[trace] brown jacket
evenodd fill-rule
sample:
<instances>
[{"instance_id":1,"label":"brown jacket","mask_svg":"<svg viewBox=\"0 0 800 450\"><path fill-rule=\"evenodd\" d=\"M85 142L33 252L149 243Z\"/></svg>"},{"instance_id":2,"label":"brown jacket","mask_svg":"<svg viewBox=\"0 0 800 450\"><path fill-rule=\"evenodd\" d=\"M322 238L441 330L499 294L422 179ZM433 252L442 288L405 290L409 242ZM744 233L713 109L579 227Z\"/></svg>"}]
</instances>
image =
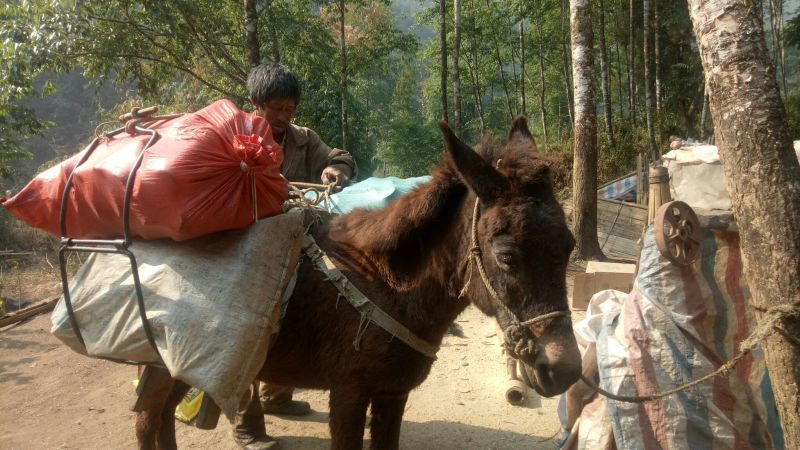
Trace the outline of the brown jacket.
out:
<instances>
[{"instance_id":1,"label":"brown jacket","mask_svg":"<svg viewBox=\"0 0 800 450\"><path fill-rule=\"evenodd\" d=\"M286 131L283 142L281 143L284 153L284 160L281 166L281 172L289 181L315 183L321 183L321 173L327 166L337 166L346 172L345 167L349 168L350 178L355 179L357 172L357 167L355 161L349 153L340 149L333 149L323 142L315 132L307 128L290 124Z\"/></svg>"}]
</instances>

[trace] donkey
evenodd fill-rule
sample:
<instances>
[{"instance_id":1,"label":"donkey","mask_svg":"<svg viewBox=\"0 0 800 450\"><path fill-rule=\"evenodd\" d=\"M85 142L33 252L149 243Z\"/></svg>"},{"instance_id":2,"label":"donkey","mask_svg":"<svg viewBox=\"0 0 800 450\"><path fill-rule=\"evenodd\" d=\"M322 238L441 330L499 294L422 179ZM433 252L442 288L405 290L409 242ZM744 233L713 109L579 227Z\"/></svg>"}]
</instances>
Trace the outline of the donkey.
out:
<instances>
[{"instance_id":1,"label":"donkey","mask_svg":"<svg viewBox=\"0 0 800 450\"><path fill-rule=\"evenodd\" d=\"M494 139L484 139L478 153L458 139L444 122L440 124L447 153L430 181L382 210L357 210L339 217L314 232L314 239L348 280L377 305L421 339L438 348L451 323L471 302L487 315L496 317L511 343L510 348L522 361L524 382L543 396L554 396L567 390L580 377L581 360L568 315L566 295L566 268L574 243L562 210L553 193L547 160L540 156L524 117L518 117L512 124L505 149ZM297 282L277 338L257 379L302 388L330 390L331 449L362 449L367 408L371 406L371 446L375 449L397 449L403 414L409 392L426 379L434 361L372 323L365 328L359 312L339 297L339 292L321 271L305 260L299 265ZM141 448L175 448L174 410L187 386L177 381L170 392L164 392L164 401L137 416L137 435Z\"/></svg>"}]
</instances>

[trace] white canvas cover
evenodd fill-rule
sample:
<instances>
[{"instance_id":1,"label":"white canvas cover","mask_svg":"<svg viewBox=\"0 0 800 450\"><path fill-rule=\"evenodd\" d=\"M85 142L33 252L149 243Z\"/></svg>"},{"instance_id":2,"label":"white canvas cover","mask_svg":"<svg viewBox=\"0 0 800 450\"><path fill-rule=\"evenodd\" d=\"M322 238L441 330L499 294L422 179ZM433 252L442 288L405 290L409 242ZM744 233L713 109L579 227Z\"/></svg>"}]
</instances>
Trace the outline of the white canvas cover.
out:
<instances>
[{"instance_id":1,"label":"white canvas cover","mask_svg":"<svg viewBox=\"0 0 800 450\"><path fill-rule=\"evenodd\" d=\"M219 233L183 242L167 240L135 241L130 248L136 257L148 318L160 356L172 376L209 394L231 420L241 398L265 361L271 337L279 325L281 298L297 263L304 235L302 213L298 210L259 221L246 229ZM146 338L139 315L129 260L125 255L95 253L88 258L69 285L77 323L86 344L85 349L72 331L63 296L52 314L53 334L78 353L141 362L159 362Z\"/></svg>"},{"instance_id":2,"label":"white canvas cover","mask_svg":"<svg viewBox=\"0 0 800 450\"><path fill-rule=\"evenodd\" d=\"M696 145L670 151L662 157L664 165L668 169L670 180L670 192L673 200L682 200L694 208L709 210L731 210L731 200L727 191L726 180L720 160L718 147L711 145ZM794 148L796 155L800 160L800 141L794 141Z\"/></svg>"}]
</instances>

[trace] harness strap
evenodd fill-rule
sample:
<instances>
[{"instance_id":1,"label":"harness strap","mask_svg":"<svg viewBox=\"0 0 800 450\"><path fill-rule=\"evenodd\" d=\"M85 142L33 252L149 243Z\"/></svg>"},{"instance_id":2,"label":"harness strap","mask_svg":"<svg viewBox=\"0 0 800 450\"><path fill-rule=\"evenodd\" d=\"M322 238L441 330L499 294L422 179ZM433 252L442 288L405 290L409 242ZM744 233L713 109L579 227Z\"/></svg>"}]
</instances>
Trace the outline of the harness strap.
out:
<instances>
[{"instance_id":1,"label":"harness strap","mask_svg":"<svg viewBox=\"0 0 800 450\"><path fill-rule=\"evenodd\" d=\"M418 352L434 360L437 360L436 354L439 348L418 337L410 330L381 309L349 281L346 277L333 263L311 236L305 235L304 251L312 261L317 269L326 274L329 280L348 301L362 315L354 344L356 350L360 350L360 341L369 323L373 323L379 326Z\"/></svg>"}]
</instances>

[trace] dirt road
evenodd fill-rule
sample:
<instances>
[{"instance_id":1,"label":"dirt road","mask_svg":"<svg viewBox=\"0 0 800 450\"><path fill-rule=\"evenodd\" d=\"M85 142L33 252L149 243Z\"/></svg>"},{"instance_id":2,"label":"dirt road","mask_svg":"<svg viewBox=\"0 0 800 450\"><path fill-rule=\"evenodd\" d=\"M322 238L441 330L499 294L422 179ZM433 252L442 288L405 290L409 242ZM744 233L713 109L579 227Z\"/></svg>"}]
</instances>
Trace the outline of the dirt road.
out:
<instances>
[{"instance_id":1,"label":"dirt road","mask_svg":"<svg viewBox=\"0 0 800 450\"><path fill-rule=\"evenodd\" d=\"M102 449L135 448L134 415L129 409L134 399L135 368L85 357L73 352L50 335L50 315L43 315L0 334L0 449ZM540 399L534 394L523 407L512 406L505 402L503 395L505 368L492 320L470 307L458 320L467 338L448 336L428 379L410 395L401 435L401 448L449 450L476 449L552 449L554 444L552 437L559 431L555 399ZM300 420L286 420L272 416L265 416L269 433L280 439L285 449L325 449L329 448L328 429L328 392L303 391L296 398L310 401L314 412ZM179 423L176 428L179 448L237 449L230 436L231 427L223 416L216 430L204 431ZM49 288L37 293L44 299L53 294ZM364 445L369 446L368 432Z\"/></svg>"}]
</instances>

